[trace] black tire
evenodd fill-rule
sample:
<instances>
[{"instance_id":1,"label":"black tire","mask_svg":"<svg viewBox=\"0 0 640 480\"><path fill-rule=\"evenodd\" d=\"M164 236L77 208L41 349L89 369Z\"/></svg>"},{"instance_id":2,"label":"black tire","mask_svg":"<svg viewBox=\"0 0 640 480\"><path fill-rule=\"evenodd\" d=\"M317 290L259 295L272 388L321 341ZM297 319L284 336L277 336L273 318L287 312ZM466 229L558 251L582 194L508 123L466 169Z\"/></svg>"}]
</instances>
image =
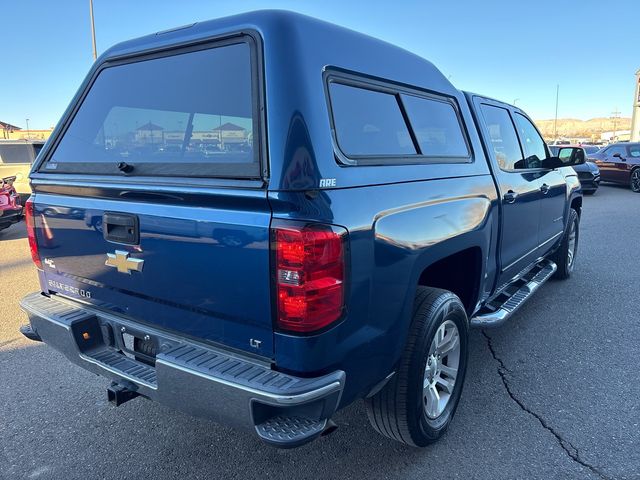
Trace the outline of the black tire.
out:
<instances>
[{"instance_id":1,"label":"black tire","mask_svg":"<svg viewBox=\"0 0 640 480\"><path fill-rule=\"evenodd\" d=\"M636 168L631 172L630 179L630 187L632 191L636 193L640 193L640 168Z\"/></svg>"},{"instance_id":2,"label":"black tire","mask_svg":"<svg viewBox=\"0 0 640 480\"><path fill-rule=\"evenodd\" d=\"M591 190L587 191L583 191L584 195L586 195L590 196L595 194L596 192L596 190Z\"/></svg>"},{"instance_id":3,"label":"black tire","mask_svg":"<svg viewBox=\"0 0 640 480\"><path fill-rule=\"evenodd\" d=\"M551 257L551 259L557 266L557 270L554 275L554 278L562 280L567 279L571 276L575 265L575 259L578 251L579 239L579 216L576 210L572 208L569 213L569 219L566 230L559 248L554 253ZM569 258L570 241L572 224L575 229L575 243L571 258Z\"/></svg>"},{"instance_id":4,"label":"black tire","mask_svg":"<svg viewBox=\"0 0 640 480\"><path fill-rule=\"evenodd\" d=\"M367 414L372 427L383 435L411 446L423 447L438 440L446 431L453 418L459 402L466 372L468 351L468 319L463 305L458 297L449 291L419 286L415 298L412 320L406 346L396 373L380 392L365 400ZM458 369L453 389L448 401L441 414L433 419L427 416L424 401L423 387L429 350L438 328L447 321L452 321L458 329L460 346Z\"/></svg>"}]
</instances>

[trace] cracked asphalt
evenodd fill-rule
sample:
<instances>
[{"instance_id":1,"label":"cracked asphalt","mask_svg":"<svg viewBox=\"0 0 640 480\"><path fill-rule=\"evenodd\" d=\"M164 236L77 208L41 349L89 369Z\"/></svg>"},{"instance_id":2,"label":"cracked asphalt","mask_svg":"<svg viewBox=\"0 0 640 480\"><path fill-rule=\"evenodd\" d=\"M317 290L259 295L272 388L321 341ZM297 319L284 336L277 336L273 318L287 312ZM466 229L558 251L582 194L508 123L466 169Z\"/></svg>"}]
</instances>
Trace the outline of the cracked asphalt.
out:
<instances>
[{"instance_id":1,"label":"cracked asphalt","mask_svg":"<svg viewBox=\"0 0 640 480\"><path fill-rule=\"evenodd\" d=\"M22 339L17 330L25 320L16 303L22 295L38 289L22 223L0 234L0 479L174 478L358 478L377 479L438 478L483 479L640 479L640 318L637 307L640 296L638 241L640 237L640 196L622 187L603 186L594 197L585 197L578 257L574 276L567 282L551 281L541 288L512 321L499 329L472 332L469 371L459 410L447 435L439 443L422 450L405 447L377 435L368 424L361 402L336 414L337 432L300 449L283 451L265 446L251 435L175 412L141 398L116 408L106 403L107 381L74 366L49 347Z\"/></svg>"}]
</instances>

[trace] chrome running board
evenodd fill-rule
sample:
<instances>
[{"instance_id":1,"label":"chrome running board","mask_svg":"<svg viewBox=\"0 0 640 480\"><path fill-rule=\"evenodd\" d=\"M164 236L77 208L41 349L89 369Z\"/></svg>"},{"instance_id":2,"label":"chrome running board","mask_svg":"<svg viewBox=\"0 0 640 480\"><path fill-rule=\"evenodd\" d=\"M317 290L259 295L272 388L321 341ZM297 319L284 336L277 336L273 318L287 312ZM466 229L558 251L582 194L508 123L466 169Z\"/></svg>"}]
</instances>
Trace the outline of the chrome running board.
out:
<instances>
[{"instance_id":1,"label":"chrome running board","mask_svg":"<svg viewBox=\"0 0 640 480\"><path fill-rule=\"evenodd\" d=\"M511 286L506 287L500 295L477 313L470 321L471 327L480 328L485 328L498 327L507 321L538 289L542 285L554 274L557 269L556 263L546 259L537 263L532 270L518 280ZM504 293L509 291L511 289L511 293Z\"/></svg>"}]
</instances>

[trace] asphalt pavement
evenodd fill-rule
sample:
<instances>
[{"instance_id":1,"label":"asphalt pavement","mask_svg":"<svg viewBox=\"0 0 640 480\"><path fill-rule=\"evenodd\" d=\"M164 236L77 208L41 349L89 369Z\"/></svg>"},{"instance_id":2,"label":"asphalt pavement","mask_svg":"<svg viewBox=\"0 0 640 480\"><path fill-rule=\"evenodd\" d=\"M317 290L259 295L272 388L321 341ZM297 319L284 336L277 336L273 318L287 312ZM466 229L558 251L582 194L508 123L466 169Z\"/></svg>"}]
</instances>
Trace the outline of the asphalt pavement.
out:
<instances>
[{"instance_id":1,"label":"asphalt pavement","mask_svg":"<svg viewBox=\"0 0 640 480\"><path fill-rule=\"evenodd\" d=\"M106 402L107 381L72 365L60 354L45 345L28 341L19 334L18 327L27 321L17 305L21 296L39 288L28 250L24 222L0 232L0 479L7 479L178 478L235 479L361 478L366 479L593 479L640 479L640 274L640 196L623 187L603 186L594 197L585 197L576 269L570 281L548 281L508 324L499 329L472 332L469 372L458 412L447 435L439 443L424 449L408 448L378 435L369 425L361 402L338 413L334 419L340 428L333 434L296 450L278 450L265 445L251 435L182 414L140 398L116 408Z\"/></svg>"}]
</instances>

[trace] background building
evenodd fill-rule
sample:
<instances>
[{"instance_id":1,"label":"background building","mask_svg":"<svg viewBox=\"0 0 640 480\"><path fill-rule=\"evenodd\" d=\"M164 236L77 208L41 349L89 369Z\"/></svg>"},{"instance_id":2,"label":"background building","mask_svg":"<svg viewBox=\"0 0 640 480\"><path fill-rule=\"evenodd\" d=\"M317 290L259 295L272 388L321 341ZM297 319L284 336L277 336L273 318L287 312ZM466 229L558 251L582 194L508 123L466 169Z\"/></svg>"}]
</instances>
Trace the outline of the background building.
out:
<instances>
[{"instance_id":1,"label":"background building","mask_svg":"<svg viewBox=\"0 0 640 480\"><path fill-rule=\"evenodd\" d=\"M53 128L44 130L34 130L32 129L26 130L6 122L0 121L0 139L19 140L25 139L40 140L47 140L52 132Z\"/></svg>"}]
</instances>

